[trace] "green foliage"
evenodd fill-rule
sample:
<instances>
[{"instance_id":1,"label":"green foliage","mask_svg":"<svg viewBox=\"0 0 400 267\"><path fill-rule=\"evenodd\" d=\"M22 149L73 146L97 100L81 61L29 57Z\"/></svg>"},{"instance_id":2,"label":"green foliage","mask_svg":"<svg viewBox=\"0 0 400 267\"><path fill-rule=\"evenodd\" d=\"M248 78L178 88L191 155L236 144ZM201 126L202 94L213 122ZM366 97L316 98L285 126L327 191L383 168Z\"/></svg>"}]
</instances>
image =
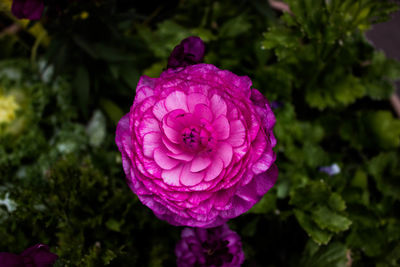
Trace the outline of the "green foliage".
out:
<instances>
[{"instance_id":1,"label":"green foliage","mask_svg":"<svg viewBox=\"0 0 400 267\"><path fill-rule=\"evenodd\" d=\"M249 212L229 222L230 226L241 235L248 266L400 266L400 199L399 168L400 122L391 111L387 100L393 91L393 81L400 77L400 63L386 58L366 41L363 34L374 23L386 20L397 7L392 1L359 0L288 0L291 14L272 9L266 1L195 1L137 3L126 1L72 1L55 15L49 7L41 21L19 26L19 33L0 36L0 97L12 97L17 105L11 120L0 124L0 251L20 252L34 243L47 243L60 257L55 266L175 266L174 248L181 230L157 219L134 195L126 184L121 164L121 157L114 143L115 129L118 120L130 109L139 75L158 76L165 68L170 51L184 38L191 35L201 36L207 46L205 62L251 78L255 87L264 93L270 101L277 101L279 107L274 110L277 120L274 130L277 141L276 151L279 176L277 183ZM340 173L330 176L318 168L334 164L340 166ZM2 21L9 26L13 23L7 14L1 14Z\"/></svg>"}]
</instances>

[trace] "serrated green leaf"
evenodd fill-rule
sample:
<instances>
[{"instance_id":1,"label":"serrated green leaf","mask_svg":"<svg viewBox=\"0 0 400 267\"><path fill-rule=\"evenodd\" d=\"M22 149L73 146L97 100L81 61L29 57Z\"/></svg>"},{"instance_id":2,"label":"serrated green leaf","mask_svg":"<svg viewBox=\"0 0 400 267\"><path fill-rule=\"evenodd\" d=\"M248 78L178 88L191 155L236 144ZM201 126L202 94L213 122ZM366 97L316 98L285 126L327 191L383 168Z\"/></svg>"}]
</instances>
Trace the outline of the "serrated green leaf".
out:
<instances>
[{"instance_id":1,"label":"serrated green leaf","mask_svg":"<svg viewBox=\"0 0 400 267\"><path fill-rule=\"evenodd\" d=\"M301 261L299 266L310 267L344 267L348 261L347 256L347 249L345 245L341 243L337 242L333 242L325 246L319 246L310 240L308 241Z\"/></svg>"},{"instance_id":2,"label":"serrated green leaf","mask_svg":"<svg viewBox=\"0 0 400 267\"><path fill-rule=\"evenodd\" d=\"M307 215L303 212L295 208L294 213L300 225L317 244L327 244L330 240L332 238L332 234L328 231L322 230L311 220L310 216Z\"/></svg>"},{"instance_id":3,"label":"serrated green leaf","mask_svg":"<svg viewBox=\"0 0 400 267\"><path fill-rule=\"evenodd\" d=\"M346 208L346 204L344 200L343 199L340 194L336 193L332 193L329 198L328 203L330 208L336 211L344 211Z\"/></svg>"},{"instance_id":4,"label":"serrated green leaf","mask_svg":"<svg viewBox=\"0 0 400 267\"><path fill-rule=\"evenodd\" d=\"M312 218L317 224L317 225L323 229L327 229L336 233L347 230L350 226L352 222L346 217L338 213L333 211L327 207L325 206L319 205L312 213Z\"/></svg>"}]
</instances>

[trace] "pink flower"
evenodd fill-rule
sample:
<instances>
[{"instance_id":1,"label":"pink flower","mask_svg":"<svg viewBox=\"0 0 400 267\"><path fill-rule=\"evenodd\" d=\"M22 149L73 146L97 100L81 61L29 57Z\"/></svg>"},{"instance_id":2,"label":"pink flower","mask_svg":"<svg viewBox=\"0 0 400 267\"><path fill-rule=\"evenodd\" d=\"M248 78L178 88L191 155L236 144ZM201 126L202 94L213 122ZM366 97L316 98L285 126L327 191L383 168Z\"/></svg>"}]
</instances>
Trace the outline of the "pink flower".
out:
<instances>
[{"instance_id":1,"label":"pink flower","mask_svg":"<svg viewBox=\"0 0 400 267\"><path fill-rule=\"evenodd\" d=\"M198 64L181 68L165 70L158 79L142 76L137 86L135 99L129 113L119 121L116 134L116 142L122 154L123 166L130 187L143 203L152 209L157 217L177 226L215 227L249 210L275 183L277 176L277 169L274 163L275 155L272 149L277 142L272 132L275 121L275 117L266 99L258 90L251 88L251 80L246 76L241 77L225 70L221 70L210 64Z\"/></svg>"},{"instance_id":2,"label":"pink flower","mask_svg":"<svg viewBox=\"0 0 400 267\"><path fill-rule=\"evenodd\" d=\"M244 262L245 256L242 249L242 245L238 234L230 229L226 224L219 227L207 229L197 228L185 228L181 234L181 239L176 246L175 251L177 258L177 267L205 266L210 267L216 266L231 267L239 266Z\"/></svg>"}]
</instances>

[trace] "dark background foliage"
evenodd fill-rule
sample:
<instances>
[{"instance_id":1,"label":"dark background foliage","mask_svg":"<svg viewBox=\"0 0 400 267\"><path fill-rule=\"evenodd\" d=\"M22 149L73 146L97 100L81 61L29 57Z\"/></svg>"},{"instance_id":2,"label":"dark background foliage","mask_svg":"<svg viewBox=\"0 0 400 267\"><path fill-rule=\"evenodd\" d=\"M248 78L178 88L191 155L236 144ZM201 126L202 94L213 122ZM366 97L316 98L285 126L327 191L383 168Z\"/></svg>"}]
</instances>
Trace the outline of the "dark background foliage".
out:
<instances>
[{"instance_id":1,"label":"dark background foliage","mask_svg":"<svg viewBox=\"0 0 400 267\"><path fill-rule=\"evenodd\" d=\"M126 185L120 155L114 143L115 126L121 116L129 110L140 75L158 76L166 66L168 57L174 46L187 36L197 35L207 43L205 62L251 78L255 87L261 90L270 101L277 101L275 133L277 137L277 163L280 173L276 186L249 212L229 222L230 227L241 235L246 256L245 266L398 266L400 262L400 162L399 158L400 122L393 114L388 99L393 90L392 82L400 76L400 63L387 59L365 40L364 33L373 24L387 19L398 7L390 1L360 0L288 0L292 14L271 8L267 1L253 0L233 1L152 1L106 0L72 1L48 1L41 21L16 20L10 13L10 1L0 1L1 14L0 19L0 102L7 103L11 118L0 121L0 250L18 253L37 242L46 243L60 256L55 266L175 266L174 248L182 229L158 220L147 207L143 206ZM332 176L319 171L319 167L337 164L341 172Z\"/></svg>"}]
</instances>

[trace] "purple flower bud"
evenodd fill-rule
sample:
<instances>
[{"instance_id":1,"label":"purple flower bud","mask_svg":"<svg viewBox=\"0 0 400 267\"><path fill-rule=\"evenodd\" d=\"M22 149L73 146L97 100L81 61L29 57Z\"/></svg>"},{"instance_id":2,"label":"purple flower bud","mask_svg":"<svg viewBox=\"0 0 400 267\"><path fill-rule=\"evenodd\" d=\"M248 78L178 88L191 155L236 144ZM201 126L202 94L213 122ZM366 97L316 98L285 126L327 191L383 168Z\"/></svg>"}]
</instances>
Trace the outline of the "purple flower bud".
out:
<instances>
[{"instance_id":1,"label":"purple flower bud","mask_svg":"<svg viewBox=\"0 0 400 267\"><path fill-rule=\"evenodd\" d=\"M341 171L339 166L337 166L339 165L335 163L329 166L323 166L319 168L319 171L327 174L330 176L332 176L340 173L340 171Z\"/></svg>"},{"instance_id":2,"label":"purple flower bud","mask_svg":"<svg viewBox=\"0 0 400 267\"><path fill-rule=\"evenodd\" d=\"M169 57L168 62L167 68L172 68L183 67L196 64L203 62L204 55L205 51L205 44L200 38L195 36L192 36L185 39L178 45L174 49Z\"/></svg>"},{"instance_id":3,"label":"purple flower bud","mask_svg":"<svg viewBox=\"0 0 400 267\"><path fill-rule=\"evenodd\" d=\"M242 248L242 246L239 235L228 228L229 227L225 224L219 227L206 229L202 228L185 228L182 232L181 236L182 238L178 243L175 249L175 253L177 257L177 267L202 266L216 266L231 267L240 266L243 262L245 258Z\"/></svg>"},{"instance_id":4,"label":"purple flower bud","mask_svg":"<svg viewBox=\"0 0 400 267\"><path fill-rule=\"evenodd\" d=\"M11 11L17 18L21 19L26 18L30 20L39 20L41 17L44 7L44 5L43 0L13 0Z\"/></svg>"},{"instance_id":5,"label":"purple flower bud","mask_svg":"<svg viewBox=\"0 0 400 267\"><path fill-rule=\"evenodd\" d=\"M58 257L56 254L51 253L48 246L43 244L37 244L27 249L19 255L4 252L0 253L0 267L26 267L30 266L41 267L48 267L53 266Z\"/></svg>"}]
</instances>

